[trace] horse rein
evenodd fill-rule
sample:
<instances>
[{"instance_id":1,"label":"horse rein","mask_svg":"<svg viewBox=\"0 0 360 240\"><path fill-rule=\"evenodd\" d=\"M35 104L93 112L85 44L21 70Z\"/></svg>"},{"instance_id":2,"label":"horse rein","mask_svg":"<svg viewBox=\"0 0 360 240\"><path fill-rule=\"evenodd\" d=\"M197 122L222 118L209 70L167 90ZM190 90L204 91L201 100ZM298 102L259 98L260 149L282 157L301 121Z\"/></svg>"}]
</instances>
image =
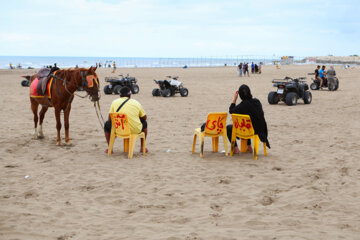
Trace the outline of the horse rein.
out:
<instances>
[{"instance_id":1,"label":"horse rein","mask_svg":"<svg viewBox=\"0 0 360 240\"><path fill-rule=\"evenodd\" d=\"M64 88L71 96L68 102L68 104L65 110L67 109L70 103L73 99L74 95L80 97L80 98L84 98L88 96L90 97L91 96L87 91L85 97L75 93L72 93L68 90L66 85L67 83L66 79L62 79L62 78L56 76L56 71L50 75L54 78L55 78L55 85L57 85L56 82L57 79L61 80L63 83ZM102 129L105 123L103 116L102 117L99 101L95 101L94 103L94 107L101 127ZM81 75L82 82L80 87L88 86L87 87L89 88L93 86L89 86L87 79L87 77L92 76L93 75L87 75L80 71ZM63 95L58 88L56 88L59 94L63 96ZM96 84L98 85L98 81L95 79L94 79Z\"/></svg>"}]
</instances>

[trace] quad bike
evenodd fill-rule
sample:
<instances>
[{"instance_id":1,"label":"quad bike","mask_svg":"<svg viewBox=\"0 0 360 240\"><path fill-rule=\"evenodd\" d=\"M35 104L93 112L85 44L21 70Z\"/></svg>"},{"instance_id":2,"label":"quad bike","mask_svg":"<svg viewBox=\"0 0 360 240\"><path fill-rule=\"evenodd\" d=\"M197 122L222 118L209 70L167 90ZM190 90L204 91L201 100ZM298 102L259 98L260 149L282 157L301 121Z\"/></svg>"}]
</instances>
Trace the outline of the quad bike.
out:
<instances>
[{"instance_id":1,"label":"quad bike","mask_svg":"<svg viewBox=\"0 0 360 240\"><path fill-rule=\"evenodd\" d=\"M152 94L154 96L159 96L168 97L173 96L177 93L180 93L181 96L184 97L188 96L188 89L184 87L180 81L178 81L178 77L174 77L168 76L166 77L170 79L164 80L154 80L157 85L158 83L159 88L157 88L153 89Z\"/></svg>"},{"instance_id":2,"label":"quad bike","mask_svg":"<svg viewBox=\"0 0 360 240\"><path fill-rule=\"evenodd\" d=\"M112 93L116 94L120 94L120 89L125 86L129 87L130 88L132 93L135 94L139 93L139 86L135 83L137 83L137 81L135 77L129 77L129 75L128 73L125 77L122 75L118 75L122 78L110 77L105 77L105 81L109 83L109 85L105 85L104 89L104 93L107 94L112 94Z\"/></svg>"},{"instance_id":3,"label":"quad bike","mask_svg":"<svg viewBox=\"0 0 360 240\"><path fill-rule=\"evenodd\" d=\"M325 87L329 89L329 91L336 91L338 89L339 85L339 81L337 77L335 76L329 76L328 78L324 78L322 85L322 87ZM310 84L310 89L313 90L319 90L320 86L320 80L318 79L313 79L312 77L313 83Z\"/></svg>"},{"instance_id":4,"label":"quad bike","mask_svg":"<svg viewBox=\"0 0 360 240\"><path fill-rule=\"evenodd\" d=\"M295 104L296 106L298 98L302 98L305 104L310 104L312 100L312 95L309 89L308 85L305 80L307 78L303 77L295 78L286 77L283 79L274 79L272 82L274 87L276 87L278 91L273 91L268 94L268 100L269 104L276 104L280 101L286 102L285 103L290 106Z\"/></svg>"}]
</instances>

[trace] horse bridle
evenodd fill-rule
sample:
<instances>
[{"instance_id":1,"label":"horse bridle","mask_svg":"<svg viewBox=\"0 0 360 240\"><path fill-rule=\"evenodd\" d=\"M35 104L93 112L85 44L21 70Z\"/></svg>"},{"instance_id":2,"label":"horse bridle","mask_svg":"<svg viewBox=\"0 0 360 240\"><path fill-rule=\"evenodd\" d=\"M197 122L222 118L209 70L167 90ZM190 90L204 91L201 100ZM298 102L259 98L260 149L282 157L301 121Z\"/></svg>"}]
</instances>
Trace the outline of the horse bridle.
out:
<instances>
[{"instance_id":1,"label":"horse bridle","mask_svg":"<svg viewBox=\"0 0 360 240\"><path fill-rule=\"evenodd\" d=\"M95 81L95 84L99 85L98 82L98 80L92 74L88 75L86 74L82 71L80 71L81 75L81 79L82 81L80 86L76 86L78 87L82 87L83 88L85 86L90 89L94 86L89 86L87 79L87 78L91 76L93 77L92 80L96 80ZM86 92L87 94L84 96L79 95L74 92L75 93L72 93L68 90L66 85L67 83L66 79L61 78L57 76L56 75L56 71L52 73L49 75L55 79L55 82L57 78L63 82L63 85L68 94L73 95L75 95L81 98L84 98L88 96L89 95L92 97L92 94L89 94L90 93ZM62 95L62 93L57 88L58 94ZM90 81L92 82L94 81ZM92 91L90 92L92 93Z\"/></svg>"},{"instance_id":2,"label":"horse bridle","mask_svg":"<svg viewBox=\"0 0 360 240\"><path fill-rule=\"evenodd\" d=\"M67 89L66 85L67 81L66 80L56 76L56 70L55 72L51 74L51 77L55 78L55 86L56 84L56 79L63 81L63 85L65 89L72 97L70 97L68 104L66 108L68 107L74 95L79 96L77 97L84 98L88 96L88 95L92 96L87 92L87 95L83 96L77 95L79 94L72 93ZM94 76L95 75L88 75L83 73L85 72L81 71L80 70L82 80L81 87L87 86L89 89L93 87L88 85L87 77L92 76L92 82L96 81L95 82L96 85L99 86L98 78L97 80ZM94 105L99 122L102 128L105 122L103 116L102 116L100 107L99 100L95 101L94 100ZM58 88L56 88L59 94L62 95L62 94Z\"/></svg>"}]
</instances>

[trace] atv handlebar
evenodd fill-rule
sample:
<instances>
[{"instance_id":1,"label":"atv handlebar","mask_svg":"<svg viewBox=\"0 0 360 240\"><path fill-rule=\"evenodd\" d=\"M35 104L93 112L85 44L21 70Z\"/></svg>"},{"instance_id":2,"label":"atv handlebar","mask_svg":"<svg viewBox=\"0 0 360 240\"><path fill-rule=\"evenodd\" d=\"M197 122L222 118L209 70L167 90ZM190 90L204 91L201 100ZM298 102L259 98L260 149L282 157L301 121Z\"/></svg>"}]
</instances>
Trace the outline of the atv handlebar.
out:
<instances>
[{"instance_id":1,"label":"atv handlebar","mask_svg":"<svg viewBox=\"0 0 360 240\"><path fill-rule=\"evenodd\" d=\"M168 78L177 80L178 78L178 76L173 77L171 76L165 76Z\"/></svg>"}]
</instances>

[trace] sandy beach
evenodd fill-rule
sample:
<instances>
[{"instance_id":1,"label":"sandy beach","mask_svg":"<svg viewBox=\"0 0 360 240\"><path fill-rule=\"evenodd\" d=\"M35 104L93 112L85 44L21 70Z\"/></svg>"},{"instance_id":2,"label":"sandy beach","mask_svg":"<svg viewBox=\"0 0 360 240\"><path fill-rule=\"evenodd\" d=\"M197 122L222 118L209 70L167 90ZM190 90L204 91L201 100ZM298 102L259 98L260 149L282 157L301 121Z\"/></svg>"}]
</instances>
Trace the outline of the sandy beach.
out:
<instances>
[{"instance_id":1,"label":"sandy beach","mask_svg":"<svg viewBox=\"0 0 360 240\"><path fill-rule=\"evenodd\" d=\"M75 97L70 116L70 135L73 146L56 146L56 131L53 107L46 114L43 126L45 139L33 140L33 115L30 109L29 88L20 86L21 75L33 74L37 70L0 70L0 80L2 96L0 122L0 239L9 240L67 240L84 239L88 240L113 239L260 239L264 240L313 239L360 239L360 231L360 121L359 68L343 69L339 66L334 66L341 84L338 91L312 91L313 101L310 105L304 105L301 99L296 106L288 106L283 103L270 106L267 101L268 92L274 91L271 80L275 78L307 76L307 84L312 82L307 74L314 71L315 65L288 65L277 69L273 66L262 66L262 74L239 78L236 67L198 68L147 68L117 69L116 74L111 73L112 69L97 69L102 90L105 84L104 77L127 73L137 78L141 92L132 96L142 104L148 117L148 131L147 146L150 152L144 157L139 152L140 141L136 144L134 159L127 159L127 154L122 152L122 141L116 139L114 153L110 158L103 153L107 147L102 128L99 123L92 103L86 98ZM195 154L191 154L194 129L201 126L209 112L227 112L234 93L241 84L248 84L252 91L252 95L262 102L269 131L270 148L266 157L260 147L258 160L254 161L251 154L243 154L225 157L224 147L220 139L220 153L212 153L210 137L205 139L204 158L200 158L198 142ZM189 89L189 96L184 98L179 95L169 98L153 97L151 93L156 86L153 79L163 79L168 75L179 76L179 80ZM101 93L101 112L106 117L111 102L119 96ZM232 123L229 114L226 123ZM61 137L64 143L64 126Z\"/></svg>"}]
</instances>

